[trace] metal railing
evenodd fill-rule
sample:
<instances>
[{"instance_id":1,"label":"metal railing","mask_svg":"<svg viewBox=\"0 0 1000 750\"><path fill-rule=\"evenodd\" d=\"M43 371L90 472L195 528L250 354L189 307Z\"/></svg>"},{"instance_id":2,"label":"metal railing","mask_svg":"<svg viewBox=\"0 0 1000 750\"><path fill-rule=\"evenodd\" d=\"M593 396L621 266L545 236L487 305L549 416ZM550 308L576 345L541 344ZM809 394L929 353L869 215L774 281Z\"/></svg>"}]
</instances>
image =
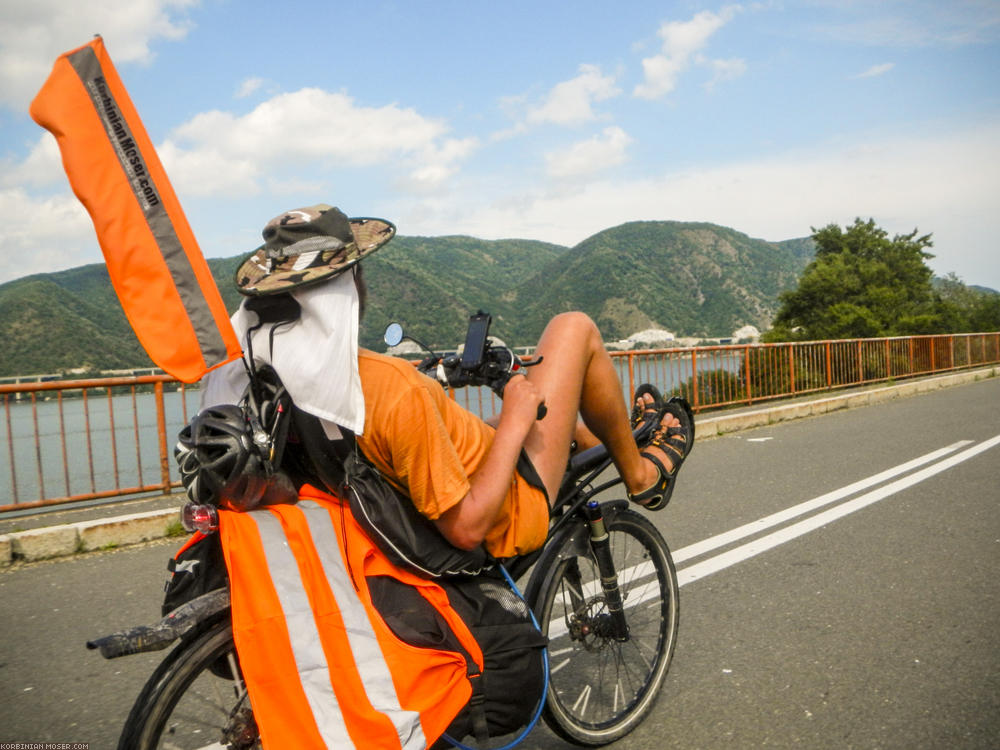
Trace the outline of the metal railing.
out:
<instances>
[{"instance_id":1,"label":"metal railing","mask_svg":"<svg viewBox=\"0 0 1000 750\"><path fill-rule=\"evenodd\" d=\"M163 375L9 384L0 384L0 399L3 403L4 425L0 445L0 477L6 480L0 491L0 511L69 502L151 493L168 493L179 484L171 479L172 439L188 420L191 408L197 409L197 393L167 375Z\"/></svg>"},{"instance_id":2,"label":"metal railing","mask_svg":"<svg viewBox=\"0 0 1000 750\"><path fill-rule=\"evenodd\" d=\"M696 412L836 389L890 381L1000 362L1000 332L977 334L965 334L717 346L630 353L629 384L647 382L665 385L667 390L687 398Z\"/></svg>"},{"instance_id":3,"label":"metal railing","mask_svg":"<svg viewBox=\"0 0 1000 750\"><path fill-rule=\"evenodd\" d=\"M34 383L0 384L5 423L0 439L0 511L147 493L168 493L179 485L172 466L173 438L198 408L198 392L164 375ZM1000 363L1000 333L990 333L765 344L725 345L611 353L627 397L639 383L652 382L665 393L685 396L697 412L836 389ZM486 417L500 408L498 400L486 389L464 389L453 395L467 408Z\"/></svg>"}]
</instances>

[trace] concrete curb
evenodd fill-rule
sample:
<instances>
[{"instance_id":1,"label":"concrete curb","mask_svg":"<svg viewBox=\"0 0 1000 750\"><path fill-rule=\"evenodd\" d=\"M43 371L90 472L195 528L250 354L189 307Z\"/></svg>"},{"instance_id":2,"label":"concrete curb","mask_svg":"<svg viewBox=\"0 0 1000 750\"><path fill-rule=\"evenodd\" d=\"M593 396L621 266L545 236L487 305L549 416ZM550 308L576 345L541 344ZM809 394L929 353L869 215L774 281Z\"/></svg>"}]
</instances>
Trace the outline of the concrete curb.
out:
<instances>
[{"instance_id":1,"label":"concrete curb","mask_svg":"<svg viewBox=\"0 0 1000 750\"><path fill-rule=\"evenodd\" d=\"M800 402L777 404L755 410L696 419L697 439L702 439L790 420L820 415L839 410L872 405L986 379L1000 375L1000 366L967 371L856 392L842 394Z\"/></svg>"},{"instance_id":2,"label":"concrete curb","mask_svg":"<svg viewBox=\"0 0 1000 750\"><path fill-rule=\"evenodd\" d=\"M0 566L8 566L13 562L28 562L68 556L79 553L130 545L178 534L179 509L173 508L57 525L0 535ZM752 410L696 419L698 440L709 438L789 420L821 415L834 411L871 405L969 383L1000 375L1000 365L893 385L790 403L781 403Z\"/></svg>"},{"instance_id":3,"label":"concrete curb","mask_svg":"<svg viewBox=\"0 0 1000 750\"><path fill-rule=\"evenodd\" d=\"M8 565L15 561L31 562L98 550L135 544L176 534L178 530L179 514L176 508L58 525L11 533L0 536L0 565Z\"/></svg>"}]
</instances>

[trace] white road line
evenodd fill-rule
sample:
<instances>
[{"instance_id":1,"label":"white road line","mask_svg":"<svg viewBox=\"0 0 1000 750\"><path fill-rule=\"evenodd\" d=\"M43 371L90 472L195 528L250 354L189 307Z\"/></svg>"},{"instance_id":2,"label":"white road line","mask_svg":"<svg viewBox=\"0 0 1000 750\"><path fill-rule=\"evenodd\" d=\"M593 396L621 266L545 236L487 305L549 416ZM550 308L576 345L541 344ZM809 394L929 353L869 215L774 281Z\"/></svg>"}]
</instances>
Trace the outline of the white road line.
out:
<instances>
[{"instance_id":1,"label":"white road line","mask_svg":"<svg viewBox=\"0 0 1000 750\"><path fill-rule=\"evenodd\" d=\"M675 565L727 545L746 537L750 536L868 488L942 457L974 441L963 440L851 484L789 508L680 549L673 553Z\"/></svg>"},{"instance_id":2,"label":"white road line","mask_svg":"<svg viewBox=\"0 0 1000 750\"><path fill-rule=\"evenodd\" d=\"M878 489L843 503L826 511L704 561L678 571L678 582L681 586L736 564L825 525L912 486L1000 444L1000 434L962 452Z\"/></svg>"}]
</instances>

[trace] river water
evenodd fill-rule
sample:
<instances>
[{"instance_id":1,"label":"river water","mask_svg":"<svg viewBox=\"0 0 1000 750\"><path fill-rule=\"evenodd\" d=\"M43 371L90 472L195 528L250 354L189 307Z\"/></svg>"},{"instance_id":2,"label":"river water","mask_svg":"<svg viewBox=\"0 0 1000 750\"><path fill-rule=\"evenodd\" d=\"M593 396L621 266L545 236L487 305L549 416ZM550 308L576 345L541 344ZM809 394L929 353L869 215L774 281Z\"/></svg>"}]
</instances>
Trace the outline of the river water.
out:
<instances>
[{"instance_id":1,"label":"river water","mask_svg":"<svg viewBox=\"0 0 1000 750\"><path fill-rule=\"evenodd\" d=\"M137 393L134 398L128 393L110 396L98 389L90 392L87 399L63 397L61 404L55 397L32 405L26 398L16 402L10 399L0 413L0 505L29 502L42 499L161 483L160 452L155 396L151 393ZM198 410L199 391L189 390L185 396L178 392L164 393L164 405L168 451L172 454L173 442L185 422L185 399L188 419ZM171 458L171 480L179 477Z\"/></svg>"}]
</instances>

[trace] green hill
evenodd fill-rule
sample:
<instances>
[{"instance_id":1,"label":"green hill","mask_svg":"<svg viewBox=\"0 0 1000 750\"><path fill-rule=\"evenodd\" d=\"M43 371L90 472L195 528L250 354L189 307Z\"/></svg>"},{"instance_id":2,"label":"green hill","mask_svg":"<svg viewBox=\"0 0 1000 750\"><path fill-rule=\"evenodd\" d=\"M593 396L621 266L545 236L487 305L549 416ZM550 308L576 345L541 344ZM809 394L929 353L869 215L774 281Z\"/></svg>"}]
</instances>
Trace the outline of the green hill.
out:
<instances>
[{"instance_id":1,"label":"green hill","mask_svg":"<svg viewBox=\"0 0 1000 750\"><path fill-rule=\"evenodd\" d=\"M516 300L530 322L528 332L536 336L552 313L579 308L595 318L606 338L622 338L643 328L660 327L685 336L726 336L745 323L767 328L780 292L793 286L808 260L801 241L769 243L717 225L672 222L633 222L595 234L516 289Z\"/></svg>"},{"instance_id":2,"label":"green hill","mask_svg":"<svg viewBox=\"0 0 1000 750\"><path fill-rule=\"evenodd\" d=\"M725 336L746 323L765 329L775 311L779 292L792 287L813 253L810 238L773 243L751 238L732 229L709 224L672 222L632 222L603 231L570 248L529 240L482 240L465 236L425 237L398 236L364 265L371 296L360 339L365 346L379 348L385 323L400 319L410 333L433 345L451 346L462 340L468 314L482 308L494 314L494 333L512 344L532 344L551 315L570 309L584 310L597 321L606 339L614 340L649 327L663 328L684 336ZM114 369L151 365L132 332L111 287L103 263L47 274L40 274L0 285L0 317L5 345L0 351L0 375L64 372L77 368ZM231 280L242 256L208 260L230 312L240 303Z\"/></svg>"}]
</instances>

